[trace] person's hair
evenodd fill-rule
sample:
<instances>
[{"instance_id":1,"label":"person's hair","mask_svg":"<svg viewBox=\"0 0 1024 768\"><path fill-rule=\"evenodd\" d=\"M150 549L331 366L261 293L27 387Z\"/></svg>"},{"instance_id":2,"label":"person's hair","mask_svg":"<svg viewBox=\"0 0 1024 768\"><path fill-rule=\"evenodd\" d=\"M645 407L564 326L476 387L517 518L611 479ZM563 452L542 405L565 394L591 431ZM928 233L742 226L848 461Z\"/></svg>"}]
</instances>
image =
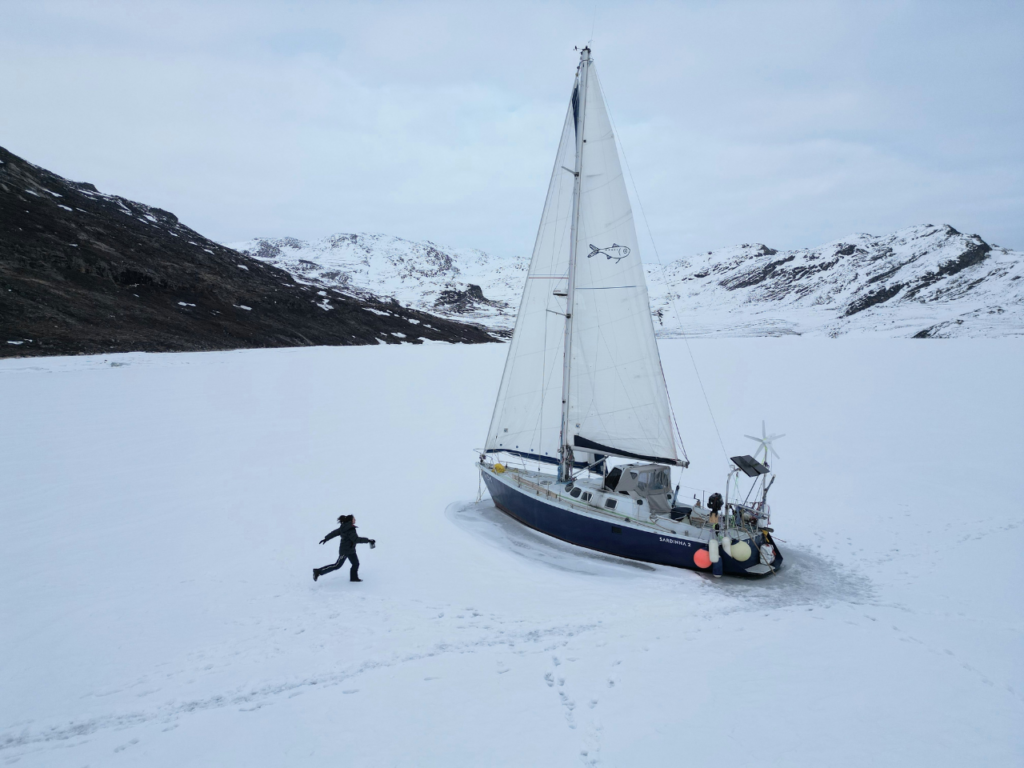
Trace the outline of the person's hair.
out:
<instances>
[{"instance_id":1,"label":"person's hair","mask_svg":"<svg viewBox=\"0 0 1024 768\"><path fill-rule=\"evenodd\" d=\"M338 517L338 522L343 524L347 522L352 522L354 516L350 515L342 515Z\"/></svg>"}]
</instances>

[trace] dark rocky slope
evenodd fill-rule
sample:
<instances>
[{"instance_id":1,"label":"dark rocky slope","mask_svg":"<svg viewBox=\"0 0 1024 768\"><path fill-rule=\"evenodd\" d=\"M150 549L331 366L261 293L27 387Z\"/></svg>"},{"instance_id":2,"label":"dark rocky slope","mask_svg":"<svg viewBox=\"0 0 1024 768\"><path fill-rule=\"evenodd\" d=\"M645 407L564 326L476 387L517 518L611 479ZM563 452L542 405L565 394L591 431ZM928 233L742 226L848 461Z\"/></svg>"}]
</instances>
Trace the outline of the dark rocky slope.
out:
<instances>
[{"instance_id":1,"label":"dark rocky slope","mask_svg":"<svg viewBox=\"0 0 1024 768\"><path fill-rule=\"evenodd\" d=\"M213 242L183 225L169 212L97 191L91 184L71 182L0 148L0 356L77 354L135 351L186 351L312 345L342 345L435 341L477 343L495 340L485 329L405 308L392 301L353 296L338 290L299 284L287 272Z\"/></svg>"}]
</instances>

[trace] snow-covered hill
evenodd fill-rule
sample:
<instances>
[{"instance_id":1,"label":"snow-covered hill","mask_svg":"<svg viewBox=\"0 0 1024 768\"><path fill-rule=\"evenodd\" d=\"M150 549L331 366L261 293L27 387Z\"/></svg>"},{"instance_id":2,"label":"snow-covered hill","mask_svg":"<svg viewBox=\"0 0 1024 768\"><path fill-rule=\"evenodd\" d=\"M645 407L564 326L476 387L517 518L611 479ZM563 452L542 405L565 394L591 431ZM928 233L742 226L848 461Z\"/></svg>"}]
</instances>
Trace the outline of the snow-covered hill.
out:
<instances>
[{"instance_id":1,"label":"snow-covered hill","mask_svg":"<svg viewBox=\"0 0 1024 768\"><path fill-rule=\"evenodd\" d=\"M963 234L949 226L919 225L883 237L859 233L813 249L778 251L762 244L743 244L659 264L647 253L647 276L656 328L662 337L678 336L681 329L691 336L745 336L877 334L890 337L996 337L1024 335L1024 253L989 245L980 236ZM286 270L300 280L322 287L335 287L356 294L386 295L416 309L485 324L494 330L511 330L528 264L527 258L497 258L477 250L455 249L382 235L339 234L310 243L291 238L253 240L231 246Z\"/></svg>"},{"instance_id":2,"label":"snow-covered hill","mask_svg":"<svg viewBox=\"0 0 1024 768\"><path fill-rule=\"evenodd\" d=\"M507 259L491 256L479 250L446 248L427 242L420 243L380 234L337 234L311 243L293 238L261 239L231 244L232 248L290 272L297 280L324 288L334 288L359 296L392 297L405 306L430 309L431 313L481 324L496 330L510 330L514 324L515 314L528 266L526 259Z\"/></svg>"},{"instance_id":3,"label":"snow-covered hill","mask_svg":"<svg viewBox=\"0 0 1024 768\"><path fill-rule=\"evenodd\" d=\"M673 303L687 335L750 336L801 334L837 336L845 334L878 334L890 337L996 337L1024 335L1024 254L989 245L977 235L964 235L950 226L921 225L884 236L858 234L812 249L777 251L761 244L746 244L710 252L648 269L653 309L662 335L678 335Z\"/></svg>"}]
</instances>

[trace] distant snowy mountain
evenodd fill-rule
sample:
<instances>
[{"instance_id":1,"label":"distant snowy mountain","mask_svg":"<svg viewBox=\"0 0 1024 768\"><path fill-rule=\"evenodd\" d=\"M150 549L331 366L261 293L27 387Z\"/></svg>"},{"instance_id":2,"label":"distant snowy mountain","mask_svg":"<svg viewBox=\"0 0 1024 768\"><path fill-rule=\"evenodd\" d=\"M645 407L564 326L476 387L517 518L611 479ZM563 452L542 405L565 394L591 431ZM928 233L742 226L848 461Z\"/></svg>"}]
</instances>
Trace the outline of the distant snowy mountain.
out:
<instances>
[{"instance_id":1,"label":"distant snowy mountain","mask_svg":"<svg viewBox=\"0 0 1024 768\"><path fill-rule=\"evenodd\" d=\"M662 335L679 335L673 302L687 335L750 336L801 334L837 336L852 333L873 333L891 337L990 337L1024 335L1024 254L989 245L977 235L965 235L949 226L920 225L885 236L858 234L812 249L776 251L761 244L747 244L719 250L648 269L652 306Z\"/></svg>"},{"instance_id":2,"label":"distant snowy mountain","mask_svg":"<svg viewBox=\"0 0 1024 768\"><path fill-rule=\"evenodd\" d=\"M1024 335L1024 254L989 244L977 235L966 235L949 226L918 225L882 237L859 233L813 249L778 251L762 244L743 244L657 265L647 262L646 271L655 326L659 336L748 336L877 334L889 337L996 337ZM477 250L455 249L382 235L340 234L309 243L292 238L258 239L230 246L289 272L298 280L325 288L337 288L356 295L393 297L404 305L444 316L481 323L496 331L510 332L528 267L528 258L497 258Z\"/></svg>"},{"instance_id":3,"label":"distant snowy mountain","mask_svg":"<svg viewBox=\"0 0 1024 768\"><path fill-rule=\"evenodd\" d=\"M418 243L391 236L372 234L338 234L309 243L289 237L274 239L257 239L229 246L255 258L286 270L298 281L324 288L335 288L360 297L392 297L405 306L428 309L433 314L481 324L498 331L511 331L528 266L527 259L493 257L479 250L444 248L429 242Z\"/></svg>"}]
</instances>

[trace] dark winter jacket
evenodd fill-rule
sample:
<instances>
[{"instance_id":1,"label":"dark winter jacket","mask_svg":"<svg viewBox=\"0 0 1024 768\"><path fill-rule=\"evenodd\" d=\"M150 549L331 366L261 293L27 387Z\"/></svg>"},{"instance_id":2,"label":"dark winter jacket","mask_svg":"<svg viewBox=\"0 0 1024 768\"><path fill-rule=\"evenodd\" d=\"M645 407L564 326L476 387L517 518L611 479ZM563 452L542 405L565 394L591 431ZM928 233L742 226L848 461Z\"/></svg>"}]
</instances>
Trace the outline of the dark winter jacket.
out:
<instances>
[{"instance_id":1,"label":"dark winter jacket","mask_svg":"<svg viewBox=\"0 0 1024 768\"><path fill-rule=\"evenodd\" d=\"M325 542L335 537L340 537L339 548L339 555L355 552L356 543L369 543L370 539L358 536L355 526L351 523L345 522L341 526L324 537Z\"/></svg>"}]
</instances>

